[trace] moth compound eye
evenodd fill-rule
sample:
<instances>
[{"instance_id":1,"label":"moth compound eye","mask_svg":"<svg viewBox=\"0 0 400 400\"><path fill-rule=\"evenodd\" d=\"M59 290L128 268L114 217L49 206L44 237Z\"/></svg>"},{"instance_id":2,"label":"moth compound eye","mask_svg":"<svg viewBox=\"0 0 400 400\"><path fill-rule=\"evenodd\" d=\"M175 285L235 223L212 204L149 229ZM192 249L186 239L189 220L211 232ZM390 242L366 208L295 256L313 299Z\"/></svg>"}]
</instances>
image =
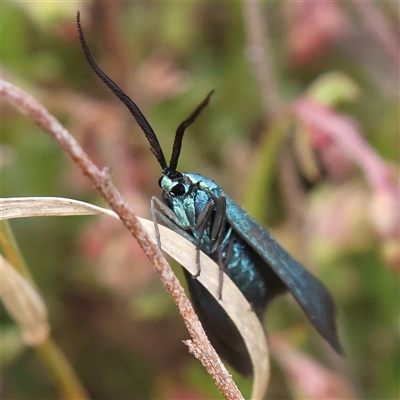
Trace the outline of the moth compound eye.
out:
<instances>
[{"instance_id":1,"label":"moth compound eye","mask_svg":"<svg viewBox=\"0 0 400 400\"><path fill-rule=\"evenodd\" d=\"M183 184L179 183L178 183L170 190L171 195L179 196L184 194L185 192L185 188Z\"/></svg>"},{"instance_id":2,"label":"moth compound eye","mask_svg":"<svg viewBox=\"0 0 400 400\"><path fill-rule=\"evenodd\" d=\"M164 177L165 176L161 176L158 181L158 184L160 188L162 188L161 184L162 180Z\"/></svg>"}]
</instances>

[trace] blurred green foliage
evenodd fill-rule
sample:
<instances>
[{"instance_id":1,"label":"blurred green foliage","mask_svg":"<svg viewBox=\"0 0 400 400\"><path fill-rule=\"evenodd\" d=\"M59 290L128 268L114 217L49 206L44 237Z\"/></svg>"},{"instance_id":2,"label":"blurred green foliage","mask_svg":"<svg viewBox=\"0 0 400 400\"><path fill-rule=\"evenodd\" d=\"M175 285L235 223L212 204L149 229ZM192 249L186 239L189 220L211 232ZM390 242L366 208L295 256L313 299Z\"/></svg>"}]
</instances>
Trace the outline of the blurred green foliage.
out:
<instances>
[{"instance_id":1,"label":"blurred green foliage","mask_svg":"<svg viewBox=\"0 0 400 400\"><path fill-rule=\"evenodd\" d=\"M277 127L263 115L260 86L252 70L243 15L244 2L132 2L110 3L92 2L2 3L2 40L1 53L3 77L33 95L57 116L99 164L111 167L114 181L144 215L151 195L158 195L159 168L134 121L90 70L79 46L75 24L75 11L80 8L85 35L99 64L138 103L159 137L168 159L175 129L212 87L217 90L210 104L186 135L179 169L199 173L215 179L237 202L257 203L252 211L264 208L262 223L279 225L275 235L289 246L296 240L311 248L299 227L290 224L280 174L282 158L270 133ZM12 221L12 227L37 284L48 306L53 337L68 357L92 398L103 399L206 398L219 396L210 378L180 342L188 336L178 315L141 252L120 229L89 217L30 219ZM335 6L336 17L344 18L341 34L335 31L302 60L291 43L294 3L268 2L262 5L268 27L272 58L283 100L290 101L302 94L326 72L343 72L321 95L335 100L347 82L357 88L358 96L336 104L338 110L356 119L369 143L397 174L399 162L399 124L398 71L375 37L357 19L357 10L348 3ZM338 304L340 331L347 357L338 372L347 376L361 399L393 399L399 396L399 276L380 253L382 243L370 223L366 236L361 227L349 245L338 246L327 256L304 258L318 266L317 275L326 282ZM50 138L5 102L2 113L2 155L1 196L63 196L101 203L98 196ZM3 399L50 399L58 396L32 349L22 350L10 333L13 323L3 311L1 315L2 354L5 348L13 349L2 361ZM333 365L316 344L318 339L297 307L281 298L272 305L267 320L267 330L289 332L293 326L305 325L305 348L321 362ZM274 363L268 398L296 398L296 394L278 364ZM304 191L306 205L318 194L320 185L336 193L346 181L365 182L359 171L353 171L342 181L324 180ZM261 173L257 185L266 185L259 191L252 184L255 172ZM246 398L252 383L239 379ZM376 4L388 19L394 9ZM398 35L398 14L390 22ZM107 248L114 248L114 255L107 254Z\"/></svg>"}]
</instances>

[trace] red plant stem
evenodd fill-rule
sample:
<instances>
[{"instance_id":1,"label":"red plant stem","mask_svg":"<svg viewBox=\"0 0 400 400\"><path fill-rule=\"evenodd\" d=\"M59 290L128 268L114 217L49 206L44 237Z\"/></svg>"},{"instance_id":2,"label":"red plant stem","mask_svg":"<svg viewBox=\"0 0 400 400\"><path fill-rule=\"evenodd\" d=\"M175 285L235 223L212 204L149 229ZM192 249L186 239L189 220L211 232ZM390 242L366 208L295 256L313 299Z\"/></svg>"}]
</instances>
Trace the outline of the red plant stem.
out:
<instances>
[{"instance_id":1,"label":"red plant stem","mask_svg":"<svg viewBox=\"0 0 400 400\"><path fill-rule=\"evenodd\" d=\"M322 131L329 136L344 153L357 164L363 173L373 192L374 200L371 204L370 212L376 228L382 238L398 241L400 229L400 214L399 210L400 196L400 192L398 184L394 183L391 173L384 161L364 139L356 125L353 121L306 97L301 97L293 103L293 109L298 119L307 125Z\"/></svg>"},{"instance_id":2,"label":"red plant stem","mask_svg":"<svg viewBox=\"0 0 400 400\"><path fill-rule=\"evenodd\" d=\"M179 310L192 339L186 342L190 350L200 361L214 380L219 389L226 399L243 399L242 395L210 343L192 306L178 280L156 244L152 241L132 210L112 183L107 169L100 170L87 155L78 143L60 123L38 101L17 87L8 82L0 80L0 91L2 96L14 104L55 140L58 145L64 150L79 167L110 206L119 216L121 220L137 241L145 253L152 262L165 288L172 297Z\"/></svg>"},{"instance_id":3,"label":"red plant stem","mask_svg":"<svg viewBox=\"0 0 400 400\"><path fill-rule=\"evenodd\" d=\"M348 157L355 161L364 173L368 182L374 191L385 190L383 191L393 190L393 183L388 169L384 162L369 144L363 139L354 123L343 116L335 113L328 108L319 104L311 99L305 97L301 97L293 104L294 110L298 118L305 123L321 130L330 136Z\"/></svg>"}]
</instances>

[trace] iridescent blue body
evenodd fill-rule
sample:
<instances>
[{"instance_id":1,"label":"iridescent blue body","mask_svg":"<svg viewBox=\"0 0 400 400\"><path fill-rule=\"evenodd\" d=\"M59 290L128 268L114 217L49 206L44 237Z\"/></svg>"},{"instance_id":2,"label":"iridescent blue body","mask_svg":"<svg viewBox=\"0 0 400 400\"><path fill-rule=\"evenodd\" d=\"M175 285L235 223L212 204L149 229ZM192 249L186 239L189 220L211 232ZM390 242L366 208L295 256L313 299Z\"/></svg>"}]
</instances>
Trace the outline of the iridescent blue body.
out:
<instances>
[{"instance_id":1,"label":"iridescent blue body","mask_svg":"<svg viewBox=\"0 0 400 400\"><path fill-rule=\"evenodd\" d=\"M175 213L180 223L180 228L188 232L193 238L194 244L200 240L200 249L218 263L219 259L218 252L221 251L224 270L232 279L252 305L257 314L261 316L268 301L285 289L285 285L277 277L274 281L271 276L269 281L264 280L268 270L265 266L265 262L247 243L236 231L225 215L224 221L225 226L223 239L220 248L213 249L212 236L211 232L214 219L211 215L206 228L201 237L197 225L197 219L199 215L209 203L222 196L226 198L227 205L231 207L231 219L236 220L242 217L245 212L225 194L221 188L212 180L198 174L188 173L181 174L190 179L190 183L185 184L185 193L179 196L172 196L168 199L167 193L177 182L167 177L161 178L160 185L164 191L163 196L164 203ZM232 243L231 251L227 252L231 239ZM236 211L232 208L236 206ZM278 283L279 288L275 287Z\"/></svg>"},{"instance_id":2,"label":"iridescent blue body","mask_svg":"<svg viewBox=\"0 0 400 400\"><path fill-rule=\"evenodd\" d=\"M165 205L158 200L159 210L153 208L153 214L159 221L185 236L197 246L199 255L201 250L217 262L222 270L226 272L242 292L252 306L258 317L262 319L268 303L277 295L287 291L291 293L321 336L326 339L335 350L340 353L341 349L336 332L334 303L329 293L323 284L294 259L251 217L228 196L210 179L194 173L180 173L177 169L184 131L193 122L208 103L213 91L201 102L188 118L177 127L170 162L168 166L157 136L138 107L128 95L100 69L90 52L84 37L78 11L77 22L80 42L90 66L97 75L127 107L148 140L152 152L160 165L164 175L159 181L159 186L163 189L162 198ZM250 360L242 339L236 328L220 305L197 280L185 271L194 305L212 344L220 355L242 374L247 375L253 371Z\"/></svg>"},{"instance_id":3,"label":"iridescent blue body","mask_svg":"<svg viewBox=\"0 0 400 400\"><path fill-rule=\"evenodd\" d=\"M336 335L334 305L329 293L323 285L299 263L290 256L262 227L216 185L211 179L192 173L181 173L174 177L165 176L160 179L160 186L163 190L163 201L173 211L179 222L170 220L169 228L186 231L192 238L193 243L200 243L200 249L222 266L224 270L242 292L252 306L258 317L262 320L268 304L275 296L288 291L293 295L319 333L340 353L341 349ZM251 363L243 341L236 328L220 305L199 282L194 279L189 273L185 273L194 306L213 345L221 356L225 358L236 370L244 375L249 375L252 371ZM201 234L198 224L198 218L209 205L212 207L204 230ZM215 246L216 236L213 232L214 224L224 224L219 246ZM226 204L222 221L216 214L220 212L214 202L222 198ZM175 190L178 184L181 190Z\"/></svg>"}]
</instances>

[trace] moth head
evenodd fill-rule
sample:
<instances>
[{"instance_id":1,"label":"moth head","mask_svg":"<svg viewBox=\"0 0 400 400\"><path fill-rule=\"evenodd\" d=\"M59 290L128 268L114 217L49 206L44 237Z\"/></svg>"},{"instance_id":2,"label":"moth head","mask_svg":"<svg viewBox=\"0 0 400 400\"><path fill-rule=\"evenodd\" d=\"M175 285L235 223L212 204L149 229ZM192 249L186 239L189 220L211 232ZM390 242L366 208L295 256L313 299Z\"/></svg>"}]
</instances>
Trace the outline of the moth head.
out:
<instances>
[{"instance_id":1,"label":"moth head","mask_svg":"<svg viewBox=\"0 0 400 400\"><path fill-rule=\"evenodd\" d=\"M192 181L189 176L176 171L173 175L165 175L160 178L158 182L160 187L163 191L163 195L165 195L169 198L174 198L187 195L189 193L190 193L195 182Z\"/></svg>"}]
</instances>

